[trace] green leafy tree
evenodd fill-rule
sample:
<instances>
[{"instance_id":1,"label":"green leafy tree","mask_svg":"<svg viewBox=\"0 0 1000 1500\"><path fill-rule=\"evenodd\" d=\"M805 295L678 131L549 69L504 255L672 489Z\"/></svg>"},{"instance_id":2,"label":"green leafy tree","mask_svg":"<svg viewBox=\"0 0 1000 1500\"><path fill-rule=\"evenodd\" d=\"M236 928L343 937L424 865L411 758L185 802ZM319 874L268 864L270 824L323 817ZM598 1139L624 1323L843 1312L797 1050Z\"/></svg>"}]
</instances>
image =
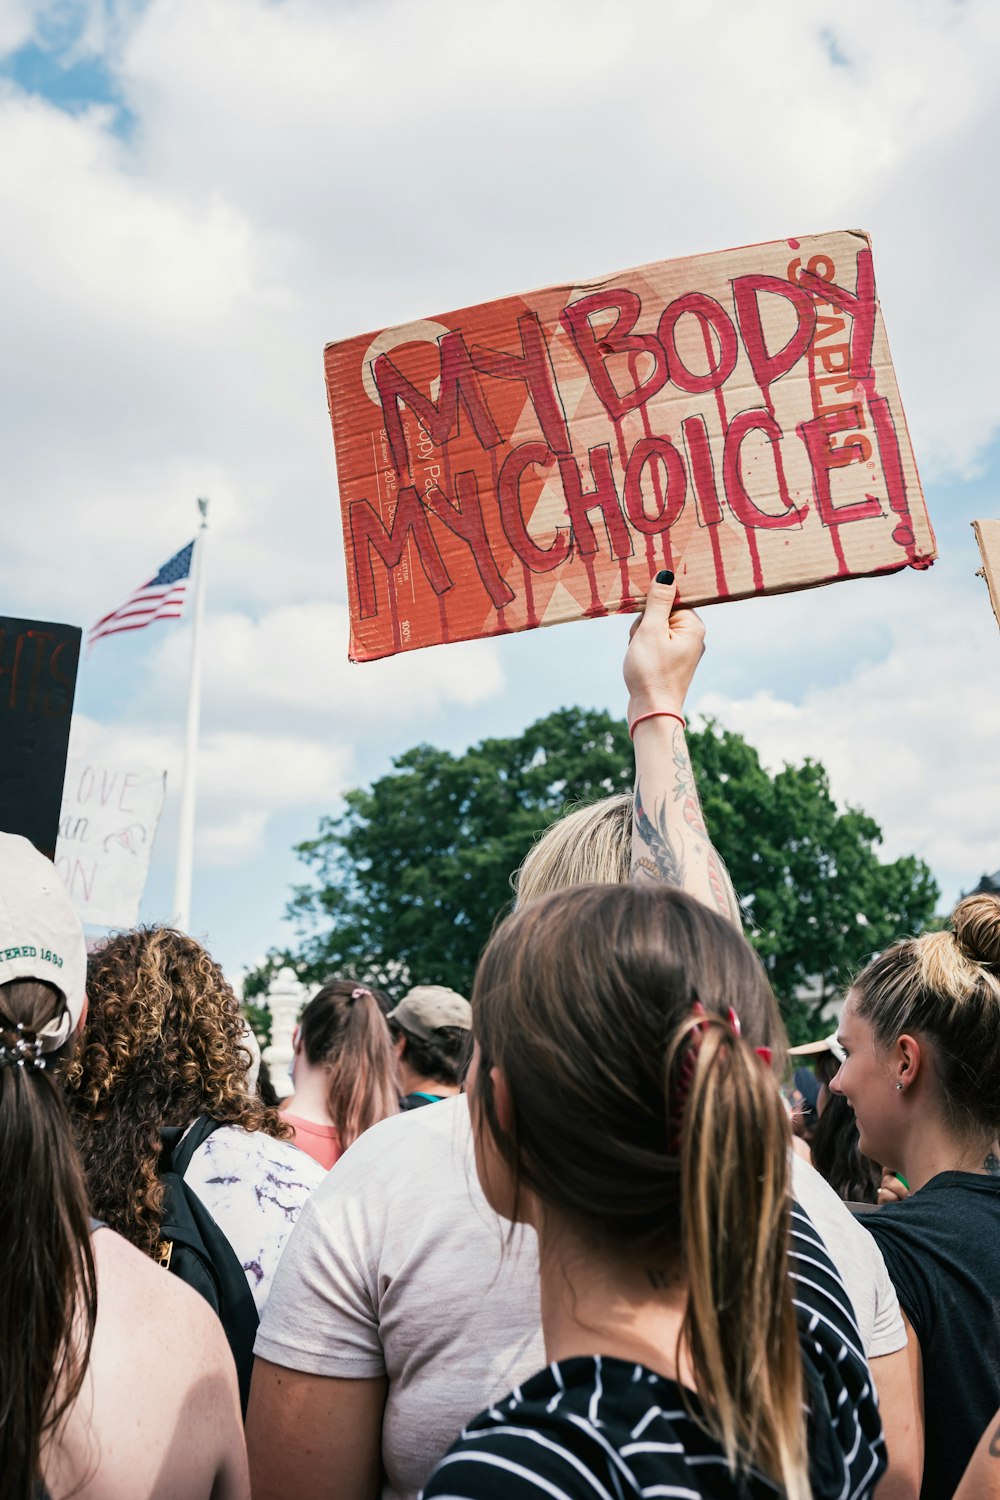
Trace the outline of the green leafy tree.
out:
<instances>
[{"instance_id":1,"label":"green leafy tree","mask_svg":"<svg viewBox=\"0 0 1000 1500\"><path fill-rule=\"evenodd\" d=\"M688 736L707 824L741 897L747 930L765 964L794 1042L812 1039L818 1015L865 961L900 935L921 932L932 918L939 891L927 864L911 855L883 864L876 853L882 837L878 823L856 808L838 813L823 766L810 759L769 776L756 751L740 736L711 723Z\"/></svg>"},{"instance_id":2,"label":"green leafy tree","mask_svg":"<svg viewBox=\"0 0 1000 1500\"><path fill-rule=\"evenodd\" d=\"M300 928L301 946L290 953L272 955L271 969L288 962L310 983L336 972L368 980L398 997L411 983L443 983L468 994L477 959L497 917L511 904L510 876L534 840L570 803L591 801L631 787L633 768L627 730L604 713L565 708L532 725L517 739L489 739L457 756L427 745L417 746L394 760L394 771L367 788L347 792L343 816L322 819L317 837L296 847L311 869L316 884L297 888L287 912ZM248 979L246 993L260 987L260 972Z\"/></svg>"},{"instance_id":3,"label":"green leafy tree","mask_svg":"<svg viewBox=\"0 0 1000 1500\"><path fill-rule=\"evenodd\" d=\"M298 946L272 955L267 968L248 977L246 994L265 989L268 971L289 962L307 983L334 973L350 974L400 995L411 983L444 983L468 994L479 952L511 899L510 876L540 833L570 806L632 788L634 766L626 726L603 712L563 708L532 725L517 737L486 740L458 756L423 744L394 759L392 772L346 795L343 815L322 820L316 837L296 847L314 880L295 889L287 914L297 927ZM921 930L933 911L938 889L924 863L912 857L882 864L875 849L882 836L876 822L856 810L837 812L823 767L811 760L770 775L745 739L710 723L687 736L709 827L742 899L748 930L766 965L795 1040L811 1034L816 1014L857 965L900 933Z\"/></svg>"}]
</instances>

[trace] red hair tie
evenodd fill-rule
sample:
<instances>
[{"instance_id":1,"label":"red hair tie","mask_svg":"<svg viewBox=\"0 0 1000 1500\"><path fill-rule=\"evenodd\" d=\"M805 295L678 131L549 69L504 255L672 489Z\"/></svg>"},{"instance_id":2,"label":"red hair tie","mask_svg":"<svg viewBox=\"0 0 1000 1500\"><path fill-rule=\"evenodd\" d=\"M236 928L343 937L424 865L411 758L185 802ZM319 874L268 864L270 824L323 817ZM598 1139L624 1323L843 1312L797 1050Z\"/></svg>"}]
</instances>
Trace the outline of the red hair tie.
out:
<instances>
[{"instance_id":1,"label":"red hair tie","mask_svg":"<svg viewBox=\"0 0 1000 1500\"><path fill-rule=\"evenodd\" d=\"M753 1048L754 1052L769 1068L772 1064L773 1056L772 1048L765 1046ZM731 1030L738 1036L742 1036L742 1028L736 1013L731 1006L728 1011L728 1019Z\"/></svg>"},{"instance_id":2,"label":"red hair tie","mask_svg":"<svg viewBox=\"0 0 1000 1500\"><path fill-rule=\"evenodd\" d=\"M679 1155L683 1121L702 1042L709 1029L709 1016L703 1004L696 998L693 1002L690 1013L696 1018L689 1034L689 1044L677 1068L677 1077L672 1094L670 1113L671 1132L668 1141L668 1152L672 1155ZM726 1019L730 1030L735 1036L742 1036L742 1028L738 1016L733 1008L729 1006ZM772 1048L764 1046L754 1048L754 1053L770 1068L772 1061Z\"/></svg>"}]
</instances>

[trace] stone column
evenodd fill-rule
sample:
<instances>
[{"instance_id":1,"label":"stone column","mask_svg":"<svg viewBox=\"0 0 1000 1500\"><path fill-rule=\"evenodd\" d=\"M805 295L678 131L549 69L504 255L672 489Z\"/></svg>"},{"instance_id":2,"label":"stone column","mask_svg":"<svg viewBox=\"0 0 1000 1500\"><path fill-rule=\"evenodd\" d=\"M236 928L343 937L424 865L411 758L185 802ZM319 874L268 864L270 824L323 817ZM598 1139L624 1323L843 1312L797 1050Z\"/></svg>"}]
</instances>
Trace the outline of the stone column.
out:
<instances>
[{"instance_id":1,"label":"stone column","mask_svg":"<svg viewBox=\"0 0 1000 1500\"><path fill-rule=\"evenodd\" d=\"M276 1093L285 1098L293 1090L287 1069L293 1055L292 1039L298 1015L307 997L307 991L290 967L284 967L276 975L268 992L267 1001L272 1016L272 1042L264 1053Z\"/></svg>"}]
</instances>

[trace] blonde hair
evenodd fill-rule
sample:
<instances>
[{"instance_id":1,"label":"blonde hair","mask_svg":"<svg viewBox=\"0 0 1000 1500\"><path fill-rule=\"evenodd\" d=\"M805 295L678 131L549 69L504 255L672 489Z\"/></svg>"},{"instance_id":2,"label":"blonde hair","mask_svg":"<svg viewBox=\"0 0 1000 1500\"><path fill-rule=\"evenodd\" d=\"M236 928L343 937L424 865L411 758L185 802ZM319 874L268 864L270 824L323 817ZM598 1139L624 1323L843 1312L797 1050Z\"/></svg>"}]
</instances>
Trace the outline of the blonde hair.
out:
<instances>
[{"instance_id":1,"label":"blonde hair","mask_svg":"<svg viewBox=\"0 0 1000 1500\"><path fill-rule=\"evenodd\" d=\"M801 1358L790 1274L789 1126L774 1076L753 1052L754 1045L781 1046L782 1024L763 967L753 950L727 921L675 887L603 884L552 893L520 908L494 934L479 965L472 999L480 1059L474 1097L481 1120L522 1185L579 1236L625 1256L649 1253L683 1264L690 1289L680 1344L689 1351L708 1429L721 1445L733 1474L757 1467L795 1500L809 1497ZM501 1128L489 1072L494 1065L503 1070L513 1102L513 1128ZM742 1037L729 1025L729 1007L737 996L744 1028Z\"/></svg>"},{"instance_id":2,"label":"blonde hair","mask_svg":"<svg viewBox=\"0 0 1000 1500\"><path fill-rule=\"evenodd\" d=\"M511 879L517 907L539 895L583 884L624 884L630 879L633 802L632 794L619 793L576 808L551 825L536 842Z\"/></svg>"},{"instance_id":3,"label":"blonde hair","mask_svg":"<svg viewBox=\"0 0 1000 1500\"><path fill-rule=\"evenodd\" d=\"M877 1042L890 1046L906 1031L920 1031L930 1037L949 1115L956 1128L970 1135L1000 1131L1000 895L978 894L964 899L954 910L950 929L896 942L864 969L852 987L857 1013L871 1023Z\"/></svg>"}]
</instances>

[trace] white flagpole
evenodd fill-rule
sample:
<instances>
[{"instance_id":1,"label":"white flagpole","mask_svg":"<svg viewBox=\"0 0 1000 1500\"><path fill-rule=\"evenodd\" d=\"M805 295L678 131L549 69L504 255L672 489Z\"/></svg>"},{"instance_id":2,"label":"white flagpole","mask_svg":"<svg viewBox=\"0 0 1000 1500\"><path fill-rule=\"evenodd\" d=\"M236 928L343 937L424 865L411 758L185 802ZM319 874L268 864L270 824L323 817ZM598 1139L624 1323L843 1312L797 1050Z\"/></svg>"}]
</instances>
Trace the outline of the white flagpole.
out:
<instances>
[{"instance_id":1,"label":"white flagpole","mask_svg":"<svg viewBox=\"0 0 1000 1500\"><path fill-rule=\"evenodd\" d=\"M205 569L204 552L207 533L208 500L200 497L197 502L201 520L195 543L193 562L193 580L194 604L184 765L182 784L174 899L174 923L182 931L187 931L190 925L192 881L197 759L200 712L201 644L205 591Z\"/></svg>"}]
</instances>

